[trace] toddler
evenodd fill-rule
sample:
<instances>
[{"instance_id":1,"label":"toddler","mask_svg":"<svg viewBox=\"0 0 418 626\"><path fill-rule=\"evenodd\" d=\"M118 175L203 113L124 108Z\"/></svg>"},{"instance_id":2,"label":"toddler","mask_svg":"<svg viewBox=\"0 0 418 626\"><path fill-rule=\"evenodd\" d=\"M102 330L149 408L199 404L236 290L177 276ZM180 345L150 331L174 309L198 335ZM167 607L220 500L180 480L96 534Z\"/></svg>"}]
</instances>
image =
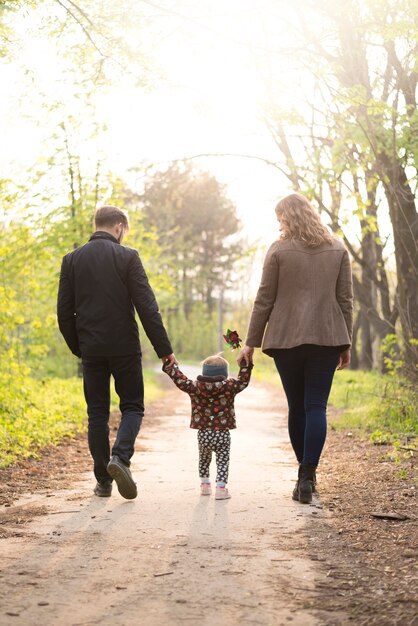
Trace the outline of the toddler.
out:
<instances>
[{"instance_id":1,"label":"toddler","mask_svg":"<svg viewBox=\"0 0 418 626\"><path fill-rule=\"evenodd\" d=\"M180 370L176 364L172 365L164 364L163 369L171 378L179 389L189 394L191 401L191 420L190 427L198 430L199 466L199 474L201 482L201 495L211 495L211 487L209 475L209 468L213 452L215 452L217 470L215 499L226 499L231 497L226 485L228 481L230 446L230 430L236 428L234 405L235 395L243 390L248 386L251 375L252 364L247 365L245 361L241 361L239 373L237 378L228 378L228 363L222 356L216 355L205 359L202 364L202 375L198 376L196 381L189 380Z\"/></svg>"}]
</instances>

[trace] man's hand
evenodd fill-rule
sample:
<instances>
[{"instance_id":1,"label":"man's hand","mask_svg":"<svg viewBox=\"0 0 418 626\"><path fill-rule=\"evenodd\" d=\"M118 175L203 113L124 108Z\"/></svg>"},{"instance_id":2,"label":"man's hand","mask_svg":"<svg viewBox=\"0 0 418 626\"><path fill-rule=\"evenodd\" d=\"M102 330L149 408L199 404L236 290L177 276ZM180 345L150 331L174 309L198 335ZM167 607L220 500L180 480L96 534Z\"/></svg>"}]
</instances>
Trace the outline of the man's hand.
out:
<instances>
[{"instance_id":1,"label":"man's hand","mask_svg":"<svg viewBox=\"0 0 418 626\"><path fill-rule=\"evenodd\" d=\"M337 370L341 370L345 368L350 364L351 358L351 350L352 349L348 348L340 354L340 358L339 363L337 367Z\"/></svg>"},{"instance_id":2,"label":"man's hand","mask_svg":"<svg viewBox=\"0 0 418 626\"><path fill-rule=\"evenodd\" d=\"M178 364L177 360L174 354L173 353L169 355L162 358L163 365L171 367L172 366L175 364Z\"/></svg>"},{"instance_id":3,"label":"man's hand","mask_svg":"<svg viewBox=\"0 0 418 626\"><path fill-rule=\"evenodd\" d=\"M244 360L247 366L253 363L253 358L254 348L249 346L244 346L239 355L237 359L238 366L239 365L241 365L241 361Z\"/></svg>"}]
</instances>

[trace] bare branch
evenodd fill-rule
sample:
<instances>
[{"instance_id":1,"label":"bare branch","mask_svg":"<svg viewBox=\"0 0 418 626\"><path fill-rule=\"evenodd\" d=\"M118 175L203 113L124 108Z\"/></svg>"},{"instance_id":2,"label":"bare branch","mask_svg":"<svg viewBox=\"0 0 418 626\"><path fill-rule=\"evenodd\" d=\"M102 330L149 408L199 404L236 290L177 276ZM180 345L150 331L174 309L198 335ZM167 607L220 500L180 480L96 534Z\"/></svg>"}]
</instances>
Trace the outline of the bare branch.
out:
<instances>
[{"instance_id":1,"label":"bare branch","mask_svg":"<svg viewBox=\"0 0 418 626\"><path fill-rule=\"evenodd\" d=\"M87 38L91 43L96 50L102 57L106 58L106 55L103 53L94 40L82 22L69 7L64 4L61 0L55 0L55 2L61 6L77 23L80 27L84 33Z\"/></svg>"},{"instance_id":2,"label":"bare branch","mask_svg":"<svg viewBox=\"0 0 418 626\"><path fill-rule=\"evenodd\" d=\"M67 0L67 2L73 6L86 20L91 26L94 26L94 24L92 20L90 18L76 3L71 0Z\"/></svg>"},{"instance_id":3,"label":"bare branch","mask_svg":"<svg viewBox=\"0 0 418 626\"><path fill-rule=\"evenodd\" d=\"M177 159L177 161L186 161L195 159L199 158L218 157L233 157L249 159L257 160L262 162L273 167L278 170L288 178L289 174L281 167L279 163L270 160L266 158L255 155L251 155L236 153L203 153L194 155L180 159Z\"/></svg>"},{"instance_id":4,"label":"bare branch","mask_svg":"<svg viewBox=\"0 0 418 626\"><path fill-rule=\"evenodd\" d=\"M413 116L416 106L416 98L415 94L418 81L418 73L414 70L409 75L401 63L396 53L394 41L387 41L384 45L388 55L388 60L396 72L398 79L399 86L405 98L405 101L407 105L407 112L409 116Z\"/></svg>"}]
</instances>

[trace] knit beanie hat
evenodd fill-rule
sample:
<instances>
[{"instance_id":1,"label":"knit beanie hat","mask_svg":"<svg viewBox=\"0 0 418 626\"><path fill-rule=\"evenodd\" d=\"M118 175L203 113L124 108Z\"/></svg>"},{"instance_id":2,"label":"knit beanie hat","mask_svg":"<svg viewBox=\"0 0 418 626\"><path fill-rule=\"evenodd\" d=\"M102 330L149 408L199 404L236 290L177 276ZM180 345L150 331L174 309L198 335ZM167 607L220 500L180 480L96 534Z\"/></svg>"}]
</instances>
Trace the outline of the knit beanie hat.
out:
<instances>
[{"instance_id":1,"label":"knit beanie hat","mask_svg":"<svg viewBox=\"0 0 418 626\"><path fill-rule=\"evenodd\" d=\"M202 372L203 376L212 377L223 376L227 378L228 376L228 363L222 364L211 365L209 364L203 363L202 368Z\"/></svg>"}]
</instances>

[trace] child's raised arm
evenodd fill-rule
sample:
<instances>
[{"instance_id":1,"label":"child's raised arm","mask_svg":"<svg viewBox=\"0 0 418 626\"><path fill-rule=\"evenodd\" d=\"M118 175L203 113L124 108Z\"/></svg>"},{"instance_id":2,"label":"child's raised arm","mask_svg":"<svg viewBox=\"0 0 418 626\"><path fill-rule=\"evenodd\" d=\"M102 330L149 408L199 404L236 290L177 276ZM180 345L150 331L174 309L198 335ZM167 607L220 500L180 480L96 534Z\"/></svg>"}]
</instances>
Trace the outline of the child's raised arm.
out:
<instances>
[{"instance_id":1,"label":"child's raised arm","mask_svg":"<svg viewBox=\"0 0 418 626\"><path fill-rule=\"evenodd\" d=\"M228 383L236 394L242 391L248 386L251 376L251 372L254 366L251 362L248 366L243 358L240 364L240 369L237 378L229 378Z\"/></svg>"},{"instance_id":2,"label":"child's raised arm","mask_svg":"<svg viewBox=\"0 0 418 626\"><path fill-rule=\"evenodd\" d=\"M193 391L196 387L195 382L189 379L182 373L177 364L170 365L167 361L162 367L163 371L170 377L178 388L182 391L189 393Z\"/></svg>"}]
</instances>

